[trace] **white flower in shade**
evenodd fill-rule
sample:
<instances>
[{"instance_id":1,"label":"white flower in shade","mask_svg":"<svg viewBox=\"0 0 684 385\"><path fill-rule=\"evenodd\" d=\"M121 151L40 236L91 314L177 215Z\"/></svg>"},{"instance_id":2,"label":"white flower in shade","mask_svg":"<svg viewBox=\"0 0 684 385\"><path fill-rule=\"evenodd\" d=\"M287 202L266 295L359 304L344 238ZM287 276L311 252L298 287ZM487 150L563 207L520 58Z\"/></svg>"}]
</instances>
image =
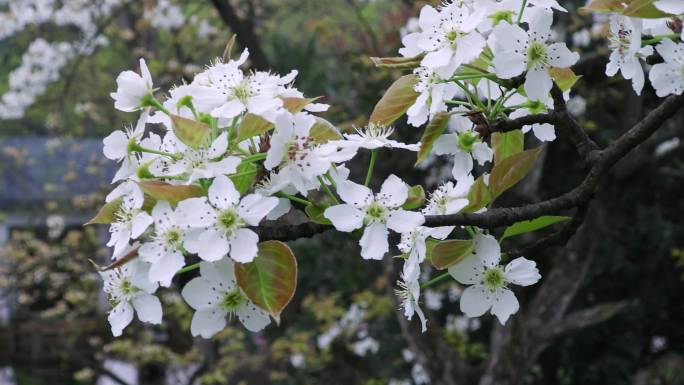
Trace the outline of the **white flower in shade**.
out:
<instances>
[{"instance_id":1,"label":"white flower in shade","mask_svg":"<svg viewBox=\"0 0 684 385\"><path fill-rule=\"evenodd\" d=\"M115 175L112 182L115 182L126 178L134 174L137 168L138 164L136 156L132 151L141 139L145 132L145 126L147 121L148 115L147 111L144 111L137 123L134 129L130 128L115 131L103 139L103 152L106 158L121 162L121 166Z\"/></svg>"},{"instance_id":2,"label":"white flower in shade","mask_svg":"<svg viewBox=\"0 0 684 385\"><path fill-rule=\"evenodd\" d=\"M254 333L261 330L270 323L269 315L251 302L238 286L235 279L233 262L227 259L223 259L215 262L200 262L200 276L190 281L182 290L182 296L189 305L196 310L191 321L191 332L193 336L201 336L208 339L226 327L227 322L226 318L236 316L245 327Z\"/></svg>"},{"instance_id":3,"label":"white flower in shade","mask_svg":"<svg viewBox=\"0 0 684 385\"><path fill-rule=\"evenodd\" d=\"M684 14L684 3L680 0L656 0L653 4L659 9L665 12L675 15L679 15Z\"/></svg>"},{"instance_id":4,"label":"white flower in shade","mask_svg":"<svg viewBox=\"0 0 684 385\"><path fill-rule=\"evenodd\" d=\"M195 100L201 109L211 109L210 115L219 118L231 119L247 112L263 117L272 122L276 112L282 108L284 102L279 96L286 91L285 86L291 83L298 73L294 70L286 76L282 77L265 72L257 72L247 75L239 68L248 59L249 51L245 49L237 61L232 60L227 63L217 63L209 68L204 72L196 76L193 82Z\"/></svg>"},{"instance_id":5,"label":"white flower in shade","mask_svg":"<svg viewBox=\"0 0 684 385\"><path fill-rule=\"evenodd\" d=\"M420 273L420 265L413 261L407 260L404 264L400 278L397 282L399 289L395 290L395 292L401 301L400 307L404 309L404 316L410 321L415 313L417 314L421 322L422 332L427 331L427 320L419 304L420 292L420 285L419 281Z\"/></svg>"},{"instance_id":6,"label":"white flower in shade","mask_svg":"<svg viewBox=\"0 0 684 385\"><path fill-rule=\"evenodd\" d=\"M191 184L200 179L210 179L219 175L223 175L235 173L241 161L237 156L224 156L228 148L228 136L227 132L223 132L214 140L209 148L201 146L197 149L192 148L184 144L170 132L167 131L162 148L165 152L181 155L177 158L159 157L154 161L150 167L150 171L157 176L186 176L187 180L186 184Z\"/></svg>"},{"instance_id":7,"label":"white flower in shade","mask_svg":"<svg viewBox=\"0 0 684 385\"><path fill-rule=\"evenodd\" d=\"M548 95L544 101L536 101L528 99L518 93L510 97L504 105L508 107L523 106L522 108L518 108L509 114L509 118L514 119L534 114L539 114L548 112L549 108L553 108L553 100ZM535 123L535 124L523 126L522 128L523 134L532 131L536 138L543 142L549 142L556 139L555 129L553 125L548 123Z\"/></svg>"},{"instance_id":8,"label":"white flower in shade","mask_svg":"<svg viewBox=\"0 0 684 385\"><path fill-rule=\"evenodd\" d=\"M180 213L172 208L168 202L159 200L152 210L152 217L154 221L154 233L151 237L150 241L143 244L138 251L141 260L150 263L149 279L154 282L158 282L165 287L169 287L174 276L185 264L185 260L183 254L183 243L185 235L185 228L181 228L179 224L181 220L179 217Z\"/></svg>"},{"instance_id":9,"label":"white flower in shade","mask_svg":"<svg viewBox=\"0 0 684 385\"><path fill-rule=\"evenodd\" d=\"M110 239L107 244L108 247L114 246L114 255L120 255L122 250L127 247L131 239L136 239L153 223L153 218L141 208L144 202L144 196L138 187L134 182L130 181L124 183L119 186L108 195L107 199L108 203L120 198L121 202L114 216L114 220L110 226Z\"/></svg>"},{"instance_id":10,"label":"white flower in shade","mask_svg":"<svg viewBox=\"0 0 684 385\"><path fill-rule=\"evenodd\" d=\"M535 284L541 277L535 263L522 257L514 259L504 267L499 265L501 254L500 244L493 236L480 234L475 239L475 251L461 262L448 269L450 275L460 283L470 285L462 294L460 302L460 309L469 317L479 317L491 309L491 313L497 317L501 324L505 324L510 316L518 311L519 304L513 292L508 288L509 284L527 286Z\"/></svg>"},{"instance_id":11,"label":"white flower in shade","mask_svg":"<svg viewBox=\"0 0 684 385\"><path fill-rule=\"evenodd\" d=\"M354 127L356 134L344 134L345 140L328 142L339 147L344 147L363 148L372 150L385 147L388 148L399 148L417 152L420 148L420 144L406 144L388 138L394 133L394 128L372 123L367 124L364 128Z\"/></svg>"},{"instance_id":12,"label":"white flower in shade","mask_svg":"<svg viewBox=\"0 0 684 385\"><path fill-rule=\"evenodd\" d=\"M612 15L610 25L609 45L611 49L611 54L606 69L606 75L614 76L619 70L625 79L631 79L633 87L636 93L640 94L643 88L645 80L644 72L639 59L649 56L653 53L653 48L649 46L642 47L642 25L641 20L618 15Z\"/></svg>"},{"instance_id":13,"label":"white flower in shade","mask_svg":"<svg viewBox=\"0 0 684 385\"><path fill-rule=\"evenodd\" d=\"M420 94L413 105L407 109L408 123L416 127L423 125L436 114L447 110L446 100L450 100L460 92L458 86L439 76L436 72L424 67L419 67L414 70L419 79L418 83L414 86L414 90Z\"/></svg>"},{"instance_id":14,"label":"white flower in shade","mask_svg":"<svg viewBox=\"0 0 684 385\"><path fill-rule=\"evenodd\" d=\"M409 231L401 234L401 240L397 246L398 250L406 255L408 261L415 263L422 263L425 259L427 252L427 248L425 245L425 241L429 238L433 238L442 240L449 236L454 229L454 226L432 227L419 226Z\"/></svg>"},{"instance_id":15,"label":"white flower in shade","mask_svg":"<svg viewBox=\"0 0 684 385\"><path fill-rule=\"evenodd\" d=\"M442 135L434 142L433 149L436 155L454 155L454 165L452 171L452 175L457 181L468 180L472 177L470 174L473 168L473 158L481 165L492 161L493 155L493 151L487 143L483 142L478 132L474 130L473 124L469 119L462 115L454 114L449 118L449 129L454 132Z\"/></svg>"},{"instance_id":16,"label":"white flower in shade","mask_svg":"<svg viewBox=\"0 0 684 385\"><path fill-rule=\"evenodd\" d=\"M273 197L265 197L259 194L251 194L241 198L233 183L227 176L221 175L215 178L208 191L208 197L187 199L180 202L177 208L179 225L191 227L186 234L184 245L187 250L207 261L216 261L228 254L235 262L246 263L250 262L256 257L257 251L258 235L246 226L257 226L266 215L278 205L278 199Z\"/></svg>"},{"instance_id":17,"label":"white flower in shade","mask_svg":"<svg viewBox=\"0 0 684 385\"><path fill-rule=\"evenodd\" d=\"M475 29L485 16L485 9L478 6L474 12L468 7L454 2L446 5L438 10L429 5L423 7L420 14L419 24L422 31L407 35L402 40L405 46L400 52L403 56L415 56L421 53L427 53L423 59L420 65L434 70L445 78L451 76L460 65L471 62L478 58L485 46L485 39Z\"/></svg>"},{"instance_id":18,"label":"white flower in shade","mask_svg":"<svg viewBox=\"0 0 684 385\"><path fill-rule=\"evenodd\" d=\"M553 67L560 68L567 68L579 61L579 54L570 51L564 43L546 44L551 36L552 12L540 12L528 23L530 28L528 33L517 25L512 25L506 22L499 23L493 30L492 48L494 55L493 64L496 75L503 79L509 79L520 75L526 71L526 77L524 86L527 96L533 100L544 100L553 86L553 81L548 71Z\"/></svg>"},{"instance_id":19,"label":"white flower in shade","mask_svg":"<svg viewBox=\"0 0 684 385\"><path fill-rule=\"evenodd\" d=\"M671 40L667 39L657 45L656 49L663 58L665 62L654 65L649 75L649 78L659 97L663 97L671 94L680 95L684 90L684 43L676 43Z\"/></svg>"},{"instance_id":20,"label":"white flower in shade","mask_svg":"<svg viewBox=\"0 0 684 385\"><path fill-rule=\"evenodd\" d=\"M329 219L338 231L349 232L365 226L363 235L359 243L361 247L361 256L365 259L371 259L380 260L389 251L388 236L388 228L400 233L408 232L425 222L422 214L401 209L408 197L409 186L394 175L390 175L382 185L380 193L374 195L369 188L350 181L345 181L337 185L337 192L345 203L329 207L324 211L324 216Z\"/></svg>"},{"instance_id":21,"label":"white flower in shade","mask_svg":"<svg viewBox=\"0 0 684 385\"><path fill-rule=\"evenodd\" d=\"M463 209L469 205L468 195L471 188L474 183L474 179L472 175L468 175L454 183L450 181L440 186L431 193L427 203L422 212L426 215L449 215L458 213Z\"/></svg>"},{"instance_id":22,"label":"white flower in shade","mask_svg":"<svg viewBox=\"0 0 684 385\"><path fill-rule=\"evenodd\" d=\"M143 322L160 325L162 317L162 308L159 299L152 294L157 290L158 284L149 281L148 277L149 265L139 260L135 259L117 268L99 273L104 281L104 291L108 296L109 301L113 307L108 316L112 332L115 337L121 336L123 330L133 319L134 313L137 313L139 319Z\"/></svg>"},{"instance_id":23,"label":"white flower in shade","mask_svg":"<svg viewBox=\"0 0 684 385\"><path fill-rule=\"evenodd\" d=\"M264 165L267 170L278 169L278 174L303 194L318 185L315 178L326 173L330 168L332 162L341 162L351 159L355 152L354 148L337 151L337 146L333 144L327 145L319 145L310 135L310 131L316 122L315 117L303 112L292 115L288 112L282 112L276 119L274 133L270 140L270 145Z\"/></svg>"},{"instance_id":24,"label":"white flower in shade","mask_svg":"<svg viewBox=\"0 0 684 385\"><path fill-rule=\"evenodd\" d=\"M143 98L153 92L153 85L151 75L147 67L145 59L139 59L141 75L131 71L124 71L116 78L117 86L117 92L109 94L115 101L115 108L121 111L127 112L131 112L141 108Z\"/></svg>"}]
</instances>

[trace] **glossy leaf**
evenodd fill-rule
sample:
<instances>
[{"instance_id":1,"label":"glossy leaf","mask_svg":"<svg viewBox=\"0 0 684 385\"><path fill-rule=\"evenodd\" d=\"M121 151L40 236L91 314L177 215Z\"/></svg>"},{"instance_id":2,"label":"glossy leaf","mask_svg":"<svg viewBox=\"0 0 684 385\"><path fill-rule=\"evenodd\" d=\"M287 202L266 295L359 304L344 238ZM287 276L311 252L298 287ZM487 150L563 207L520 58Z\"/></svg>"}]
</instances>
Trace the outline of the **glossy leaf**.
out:
<instances>
[{"instance_id":1,"label":"glossy leaf","mask_svg":"<svg viewBox=\"0 0 684 385\"><path fill-rule=\"evenodd\" d=\"M492 170L489 182L489 188L493 198L497 197L523 179L531 170L535 164L541 149L540 148L532 150L524 151L520 153L510 156L494 166Z\"/></svg>"},{"instance_id":2,"label":"glossy leaf","mask_svg":"<svg viewBox=\"0 0 684 385\"><path fill-rule=\"evenodd\" d=\"M279 323L281 313L293 297L296 288L297 278L297 262L291 250L285 243L278 241L268 241L258 244L258 254L253 262L244 264L235 263L235 272L237 283L251 301L267 312Z\"/></svg>"},{"instance_id":3,"label":"glossy leaf","mask_svg":"<svg viewBox=\"0 0 684 385\"><path fill-rule=\"evenodd\" d=\"M203 196L203 192L200 187L192 185L173 185L159 181L143 181L138 183L138 184L145 194L155 200L161 200L169 202L173 206L177 205L180 201L190 198Z\"/></svg>"},{"instance_id":4,"label":"glossy leaf","mask_svg":"<svg viewBox=\"0 0 684 385\"><path fill-rule=\"evenodd\" d=\"M196 148L203 144L208 144L210 139L211 129L206 123L196 121L176 115L171 115L172 124L174 133L178 139L189 147Z\"/></svg>"},{"instance_id":5,"label":"glossy leaf","mask_svg":"<svg viewBox=\"0 0 684 385\"><path fill-rule=\"evenodd\" d=\"M632 0L629 4L627 8L623 10L623 15L631 17L640 18L647 18L651 19L660 18L665 18L671 15L662 11L655 6L654 3L657 0Z\"/></svg>"},{"instance_id":6,"label":"glossy leaf","mask_svg":"<svg viewBox=\"0 0 684 385\"><path fill-rule=\"evenodd\" d=\"M405 75L394 82L374 108L370 118L371 123L387 126L391 124L405 113L408 109L415 101L419 94L412 89L418 81L417 75Z\"/></svg>"},{"instance_id":7,"label":"glossy leaf","mask_svg":"<svg viewBox=\"0 0 684 385\"><path fill-rule=\"evenodd\" d=\"M105 204L91 220L84 224L84 226L96 224L108 224L112 223L115 218L115 214L119 209L123 201L123 197L121 197Z\"/></svg>"},{"instance_id":8,"label":"glossy leaf","mask_svg":"<svg viewBox=\"0 0 684 385\"><path fill-rule=\"evenodd\" d=\"M475 212L483 208L488 205L492 198L489 189L484 180L484 176L480 176L471 187L467 197L469 201L469 205L464 208L461 212Z\"/></svg>"},{"instance_id":9,"label":"glossy leaf","mask_svg":"<svg viewBox=\"0 0 684 385\"><path fill-rule=\"evenodd\" d=\"M434 116L426 128L423 134L420 142L421 146L417 156L416 164L422 162L429 154L435 142L445 131L448 125L450 114L446 112L441 112Z\"/></svg>"},{"instance_id":10,"label":"glossy leaf","mask_svg":"<svg viewBox=\"0 0 684 385\"><path fill-rule=\"evenodd\" d=\"M251 162L244 162L239 164L236 170L235 174L229 176L238 192L243 196L251 187L253 182L256 177L258 169L255 163Z\"/></svg>"},{"instance_id":11,"label":"glossy leaf","mask_svg":"<svg viewBox=\"0 0 684 385\"><path fill-rule=\"evenodd\" d=\"M339 130L331 123L325 119L316 117L316 122L310 131L310 137L317 143L325 143L332 140L341 140L343 137Z\"/></svg>"},{"instance_id":12,"label":"glossy leaf","mask_svg":"<svg viewBox=\"0 0 684 385\"><path fill-rule=\"evenodd\" d=\"M434 267L439 270L444 270L462 261L463 259L472 254L475 245L473 240L448 240L437 243L432 249L431 256L431 262Z\"/></svg>"},{"instance_id":13,"label":"glossy leaf","mask_svg":"<svg viewBox=\"0 0 684 385\"><path fill-rule=\"evenodd\" d=\"M580 8L579 11L584 13L597 12L621 12L624 8L623 1L619 0L593 0L585 6Z\"/></svg>"},{"instance_id":14,"label":"glossy leaf","mask_svg":"<svg viewBox=\"0 0 684 385\"><path fill-rule=\"evenodd\" d=\"M409 210L413 210L418 208L422 206L426 199L425 191L421 185L416 185L409 188L408 197L406 201L402 206L403 209Z\"/></svg>"},{"instance_id":15,"label":"glossy leaf","mask_svg":"<svg viewBox=\"0 0 684 385\"><path fill-rule=\"evenodd\" d=\"M501 238L502 241L507 238L522 234L529 233L552 225L556 223L566 221L570 219L570 217L564 216L542 216L532 220L518 222L508 227Z\"/></svg>"},{"instance_id":16,"label":"glossy leaf","mask_svg":"<svg viewBox=\"0 0 684 385\"><path fill-rule=\"evenodd\" d=\"M497 132L493 133L491 137L491 142L494 153L494 159L495 163L499 163L510 156L522 152L524 148L524 135L522 130L513 130L515 131L503 132L505 133Z\"/></svg>"},{"instance_id":17,"label":"glossy leaf","mask_svg":"<svg viewBox=\"0 0 684 385\"><path fill-rule=\"evenodd\" d=\"M560 68L552 67L549 69L549 73L554 81L563 92L570 90L577 82L582 76L577 75L569 68Z\"/></svg>"}]
</instances>

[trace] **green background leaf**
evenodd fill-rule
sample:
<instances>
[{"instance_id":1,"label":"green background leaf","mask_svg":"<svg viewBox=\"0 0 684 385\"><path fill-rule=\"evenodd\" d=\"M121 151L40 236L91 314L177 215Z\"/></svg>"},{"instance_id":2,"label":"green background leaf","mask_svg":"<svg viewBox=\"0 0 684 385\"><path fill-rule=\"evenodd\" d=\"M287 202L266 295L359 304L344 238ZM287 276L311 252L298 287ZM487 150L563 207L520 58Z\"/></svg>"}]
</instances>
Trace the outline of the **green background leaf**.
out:
<instances>
[{"instance_id":1,"label":"green background leaf","mask_svg":"<svg viewBox=\"0 0 684 385\"><path fill-rule=\"evenodd\" d=\"M535 231L552 225L556 223L566 221L570 219L570 217L564 216L543 216L532 220L518 222L508 227L501 238L502 241L507 238Z\"/></svg>"}]
</instances>

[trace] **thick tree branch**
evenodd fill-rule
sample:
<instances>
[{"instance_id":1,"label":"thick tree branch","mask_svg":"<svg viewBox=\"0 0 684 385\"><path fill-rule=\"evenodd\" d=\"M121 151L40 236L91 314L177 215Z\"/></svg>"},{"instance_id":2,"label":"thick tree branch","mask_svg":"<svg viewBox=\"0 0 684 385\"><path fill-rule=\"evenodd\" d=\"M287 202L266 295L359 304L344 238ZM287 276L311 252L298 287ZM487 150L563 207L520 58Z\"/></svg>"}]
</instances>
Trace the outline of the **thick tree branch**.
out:
<instances>
[{"instance_id":1,"label":"thick tree branch","mask_svg":"<svg viewBox=\"0 0 684 385\"><path fill-rule=\"evenodd\" d=\"M290 241L304 238L308 238L313 236L334 229L331 226L321 225L308 222L296 225L262 226L252 229L257 232L261 241L268 240Z\"/></svg>"},{"instance_id":2,"label":"thick tree branch","mask_svg":"<svg viewBox=\"0 0 684 385\"><path fill-rule=\"evenodd\" d=\"M570 191L555 198L525 206L509 208L496 208L480 214L469 213L439 216L426 216L425 225L432 227L454 225L471 225L489 229L512 224L519 221L533 219L543 215L554 213L581 205L589 201L596 187L601 179L612 166L638 145L644 141L684 105L684 95L668 97L663 103L603 151L592 150L592 144L581 137L587 134L581 134L577 132L574 140L575 144L579 144L578 151L591 155L595 162L582 183Z\"/></svg>"},{"instance_id":3,"label":"thick tree branch","mask_svg":"<svg viewBox=\"0 0 684 385\"><path fill-rule=\"evenodd\" d=\"M250 57L253 67L260 70L266 70L271 67L261 47L259 39L254 30L254 25L253 20L244 20L238 17L233 6L226 0L211 0L212 3L223 21L236 35L237 42L241 47L249 49ZM248 1L249 13L253 16L254 11L251 1Z\"/></svg>"},{"instance_id":4,"label":"thick tree branch","mask_svg":"<svg viewBox=\"0 0 684 385\"><path fill-rule=\"evenodd\" d=\"M537 336L544 340L550 340L572 332L578 330L606 321L622 310L628 305L628 301L621 301L597 305L590 308L579 310L569 314L560 321L547 327L538 329Z\"/></svg>"}]
</instances>

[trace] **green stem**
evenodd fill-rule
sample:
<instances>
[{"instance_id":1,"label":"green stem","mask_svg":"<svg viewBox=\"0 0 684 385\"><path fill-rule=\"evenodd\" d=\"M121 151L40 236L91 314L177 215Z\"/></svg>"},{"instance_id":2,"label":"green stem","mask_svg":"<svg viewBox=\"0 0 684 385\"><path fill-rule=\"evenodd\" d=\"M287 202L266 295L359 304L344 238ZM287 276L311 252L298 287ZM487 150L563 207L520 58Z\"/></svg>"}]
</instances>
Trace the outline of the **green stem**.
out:
<instances>
[{"instance_id":1,"label":"green stem","mask_svg":"<svg viewBox=\"0 0 684 385\"><path fill-rule=\"evenodd\" d=\"M445 101L447 104L451 104L465 106L470 108L473 106L468 102L456 100L447 100Z\"/></svg>"},{"instance_id":2,"label":"green stem","mask_svg":"<svg viewBox=\"0 0 684 385\"><path fill-rule=\"evenodd\" d=\"M195 270L199 268L200 267L200 263L194 263L196 264L189 265L181 269L177 272L176 271L176 275L178 275Z\"/></svg>"},{"instance_id":3,"label":"green stem","mask_svg":"<svg viewBox=\"0 0 684 385\"><path fill-rule=\"evenodd\" d=\"M291 195L280 192L276 194L276 196L286 198L293 202L302 203L300 204L307 205L311 205L311 202L305 199L301 198Z\"/></svg>"},{"instance_id":4,"label":"green stem","mask_svg":"<svg viewBox=\"0 0 684 385\"><path fill-rule=\"evenodd\" d=\"M372 177L375 164L377 160L377 149L373 149L372 151L371 149L371 156L365 181L364 184L366 187L370 184Z\"/></svg>"},{"instance_id":5,"label":"green stem","mask_svg":"<svg viewBox=\"0 0 684 385\"><path fill-rule=\"evenodd\" d=\"M519 24L521 23L524 12L525 11L528 0L523 0L523 2L520 11L518 15L517 24Z\"/></svg>"},{"instance_id":6,"label":"green stem","mask_svg":"<svg viewBox=\"0 0 684 385\"><path fill-rule=\"evenodd\" d=\"M317 178L319 181L321 185L328 195L333 201L336 204L340 204L339 200L337 198L329 187L329 186L325 184L324 180L319 176Z\"/></svg>"},{"instance_id":7,"label":"green stem","mask_svg":"<svg viewBox=\"0 0 684 385\"><path fill-rule=\"evenodd\" d=\"M169 111L150 93L146 94L141 100L141 107L154 107L165 113L167 115L171 115Z\"/></svg>"},{"instance_id":8,"label":"green stem","mask_svg":"<svg viewBox=\"0 0 684 385\"><path fill-rule=\"evenodd\" d=\"M677 39L682 35L678 34L668 34L666 35L662 35L654 36L653 38L645 40L642 40L642 47L647 45L656 44L666 39Z\"/></svg>"},{"instance_id":9,"label":"green stem","mask_svg":"<svg viewBox=\"0 0 684 385\"><path fill-rule=\"evenodd\" d=\"M330 183L333 187L333 188L337 189L337 187L336 183L332 177L331 177L329 173L325 173L324 176Z\"/></svg>"},{"instance_id":10,"label":"green stem","mask_svg":"<svg viewBox=\"0 0 684 385\"><path fill-rule=\"evenodd\" d=\"M165 156L169 157L176 160L182 159L182 155L165 152L151 149L145 148L137 144L133 144L128 147L129 152L143 152L148 153Z\"/></svg>"},{"instance_id":11,"label":"green stem","mask_svg":"<svg viewBox=\"0 0 684 385\"><path fill-rule=\"evenodd\" d=\"M450 274L447 272L440 275L421 285L421 290L425 289L434 285L450 277Z\"/></svg>"},{"instance_id":12,"label":"green stem","mask_svg":"<svg viewBox=\"0 0 684 385\"><path fill-rule=\"evenodd\" d=\"M258 161L266 159L267 155L267 153L256 153L258 154L253 154L245 157L241 160L244 162L248 162L246 163Z\"/></svg>"}]
</instances>

